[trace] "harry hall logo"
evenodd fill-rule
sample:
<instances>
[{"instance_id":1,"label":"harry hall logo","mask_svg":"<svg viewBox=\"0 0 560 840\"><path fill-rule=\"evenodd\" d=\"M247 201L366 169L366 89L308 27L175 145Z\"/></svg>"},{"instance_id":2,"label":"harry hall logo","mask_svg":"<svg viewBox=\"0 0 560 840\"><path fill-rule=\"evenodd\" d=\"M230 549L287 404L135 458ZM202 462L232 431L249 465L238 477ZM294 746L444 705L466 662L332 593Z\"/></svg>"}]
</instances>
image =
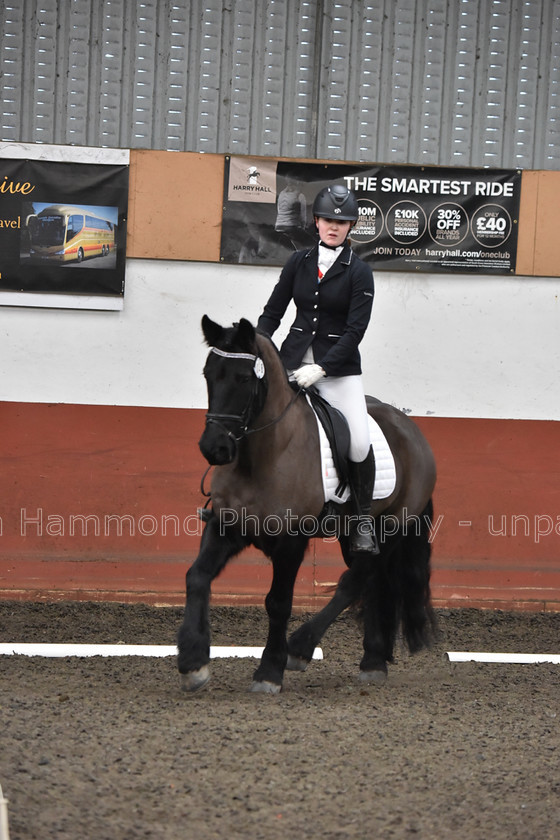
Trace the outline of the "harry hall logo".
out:
<instances>
[{"instance_id":1,"label":"harry hall logo","mask_svg":"<svg viewBox=\"0 0 560 840\"><path fill-rule=\"evenodd\" d=\"M261 184L259 180L261 173L256 166L250 166L245 170L247 183L245 184L233 184L233 191L247 191L253 194L258 193L272 193L273 191L269 186Z\"/></svg>"},{"instance_id":2,"label":"harry hall logo","mask_svg":"<svg viewBox=\"0 0 560 840\"><path fill-rule=\"evenodd\" d=\"M276 173L277 165L275 161L255 158L254 159L232 156L229 160L229 171L227 197L227 201L257 203L273 205L276 199Z\"/></svg>"}]
</instances>

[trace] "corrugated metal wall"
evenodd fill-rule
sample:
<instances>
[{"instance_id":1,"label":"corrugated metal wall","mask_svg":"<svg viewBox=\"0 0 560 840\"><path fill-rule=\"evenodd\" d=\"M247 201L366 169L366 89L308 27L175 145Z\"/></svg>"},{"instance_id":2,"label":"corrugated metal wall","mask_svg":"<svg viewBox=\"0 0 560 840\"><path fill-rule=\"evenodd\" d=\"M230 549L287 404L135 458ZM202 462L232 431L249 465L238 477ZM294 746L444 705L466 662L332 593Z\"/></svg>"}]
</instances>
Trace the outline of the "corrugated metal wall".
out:
<instances>
[{"instance_id":1,"label":"corrugated metal wall","mask_svg":"<svg viewBox=\"0 0 560 840\"><path fill-rule=\"evenodd\" d=\"M551 0L281 0L0 0L2 15L0 42L2 116L1 139L15 141L404 163L560 169L560 1Z\"/></svg>"}]
</instances>

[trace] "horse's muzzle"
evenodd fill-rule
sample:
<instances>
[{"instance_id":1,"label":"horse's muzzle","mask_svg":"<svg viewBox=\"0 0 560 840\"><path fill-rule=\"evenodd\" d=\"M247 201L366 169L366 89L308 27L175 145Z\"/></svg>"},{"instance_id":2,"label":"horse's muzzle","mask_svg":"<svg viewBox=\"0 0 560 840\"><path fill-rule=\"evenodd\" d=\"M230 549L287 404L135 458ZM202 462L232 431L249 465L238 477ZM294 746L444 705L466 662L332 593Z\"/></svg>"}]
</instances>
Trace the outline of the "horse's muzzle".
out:
<instances>
[{"instance_id":1,"label":"horse's muzzle","mask_svg":"<svg viewBox=\"0 0 560 840\"><path fill-rule=\"evenodd\" d=\"M237 452L237 443L235 437L226 430L214 425L207 425L200 439L199 444L200 451L211 466L217 466L232 463L236 456Z\"/></svg>"}]
</instances>

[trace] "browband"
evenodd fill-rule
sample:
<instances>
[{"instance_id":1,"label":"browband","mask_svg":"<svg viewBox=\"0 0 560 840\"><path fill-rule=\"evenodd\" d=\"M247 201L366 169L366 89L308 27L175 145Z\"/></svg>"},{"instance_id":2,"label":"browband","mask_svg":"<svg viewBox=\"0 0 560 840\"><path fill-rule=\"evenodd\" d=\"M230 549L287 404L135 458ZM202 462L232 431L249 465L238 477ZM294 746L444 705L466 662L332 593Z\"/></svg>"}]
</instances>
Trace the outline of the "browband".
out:
<instances>
[{"instance_id":1,"label":"browband","mask_svg":"<svg viewBox=\"0 0 560 840\"><path fill-rule=\"evenodd\" d=\"M252 354L237 352L227 352L215 347L211 347L211 352L225 358L232 358L245 359L251 361L256 361L257 356Z\"/></svg>"},{"instance_id":2,"label":"browband","mask_svg":"<svg viewBox=\"0 0 560 840\"><path fill-rule=\"evenodd\" d=\"M210 351L220 356L225 358L242 359L254 362L253 370L257 379L262 379L265 374L265 368L264 363L261 357L253 354L238 352L227 352L211 346Z\"/></svg>"}]
</instances>

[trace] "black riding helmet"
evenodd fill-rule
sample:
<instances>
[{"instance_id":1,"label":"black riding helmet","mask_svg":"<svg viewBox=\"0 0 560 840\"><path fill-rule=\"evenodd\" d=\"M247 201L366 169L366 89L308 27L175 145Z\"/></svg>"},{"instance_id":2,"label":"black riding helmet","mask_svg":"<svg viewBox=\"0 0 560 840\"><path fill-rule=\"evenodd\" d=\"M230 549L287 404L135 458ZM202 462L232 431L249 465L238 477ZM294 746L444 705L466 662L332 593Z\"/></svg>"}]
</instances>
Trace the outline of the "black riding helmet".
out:
<instances>
[{"instance_id":1,"label":"black riding helmet","mask_svg":"<svg viewBox=\"0 0 560 840\"><path fill-rule=\"evenodd\" d=\"M338 183L320 190L313 203L312 212L315 217L320 217L328 219L335 219L356 222L358 218L358 203L354 193L345 186Z\"/></svg>"}]
</instances>

